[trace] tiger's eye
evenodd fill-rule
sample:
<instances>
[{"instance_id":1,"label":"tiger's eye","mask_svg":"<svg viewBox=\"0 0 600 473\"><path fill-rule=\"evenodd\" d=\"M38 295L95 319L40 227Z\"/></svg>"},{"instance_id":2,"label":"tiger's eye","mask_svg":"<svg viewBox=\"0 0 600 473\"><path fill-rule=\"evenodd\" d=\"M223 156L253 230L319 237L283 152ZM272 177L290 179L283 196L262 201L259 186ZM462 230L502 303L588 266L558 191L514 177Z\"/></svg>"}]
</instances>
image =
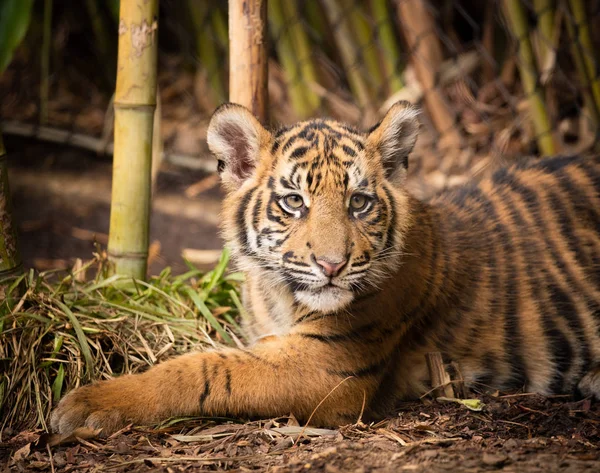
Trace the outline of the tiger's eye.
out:
<instances>
[{"instance_id":1,"label":"tiger's eye","mask_svg":"<svg viewBox=\"0 0 600 473\"><path fill-rule=\"evenodd\" d=\"M297 194L291 194L285 197L284 196L284 201L285 205L291 209L297 210L303 207L304 206L304 202L301 196Z\"/></svg>"},{"instance_id":2,"label":"tiger's eye","mask_svg":"<svg viewBox=\"0 0 600 473\"><path fill-rule=\"evenodd\" d=\"M350 206L352 210L356 211L360 211L365 209L369 202L369 201L368 197L362 194L353 194L350 200Z\"/></svg>"}]
</instances>

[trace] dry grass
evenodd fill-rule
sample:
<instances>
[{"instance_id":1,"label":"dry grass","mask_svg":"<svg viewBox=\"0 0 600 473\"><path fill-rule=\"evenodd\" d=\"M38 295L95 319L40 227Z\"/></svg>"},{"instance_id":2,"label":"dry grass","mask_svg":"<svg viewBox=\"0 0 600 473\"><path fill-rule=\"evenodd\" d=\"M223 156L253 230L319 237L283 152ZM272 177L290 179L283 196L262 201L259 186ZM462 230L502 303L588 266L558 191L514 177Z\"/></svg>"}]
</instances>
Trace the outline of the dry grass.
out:
<instances>
[{"instance_id":1,"label":"dry grass","mask_svg":"<svg viewBox=\"0 0 600 473\"><path fill-rule=\"evenodd\" d=\"M240 330L235 320L239 312L239 301L235 293L242 275L226 273L228 253L224 252L214 270L204 273L190 265L189 272L174 277L168 268L146 282L118 276L104 278L105 259L97 254L94 260L68 273L30 271L11 283L7 296L0 306L0 438L7 427L14 429L40 427L46 429L46 420L53 405L69 390L93 379L101 379L124 373L138 372L157 362L182 352L209 346L240 344ZM97 271L94 280L81 282L85 272Z\"/></svg>"}]
</instances>

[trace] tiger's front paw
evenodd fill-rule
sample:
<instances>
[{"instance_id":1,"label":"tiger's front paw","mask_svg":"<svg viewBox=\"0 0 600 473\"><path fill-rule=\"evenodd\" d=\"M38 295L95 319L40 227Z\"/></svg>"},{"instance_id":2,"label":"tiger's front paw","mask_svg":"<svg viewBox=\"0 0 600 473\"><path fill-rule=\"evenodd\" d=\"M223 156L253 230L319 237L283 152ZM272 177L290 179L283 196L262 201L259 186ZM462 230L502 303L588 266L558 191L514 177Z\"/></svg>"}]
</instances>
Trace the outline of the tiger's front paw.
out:
<instances>
[{"instance_id":1,"label":"tiger's front paw","mask_svg":"<svg viewBox=\"0 0 600 473\"><path fill-rule=\"evenodd\" d=\"M132 399L127 399L128 392L123 392L118 379L109 381L104 381L76 389L65 396L59 403L51 415L50 424L53 431L62 434L70 434L79 427L87 427L94 430L101 430L101 435L106 436L111 434L133 421L138 421L135 408L131 408Z\"/></svg>"}]
</instances>

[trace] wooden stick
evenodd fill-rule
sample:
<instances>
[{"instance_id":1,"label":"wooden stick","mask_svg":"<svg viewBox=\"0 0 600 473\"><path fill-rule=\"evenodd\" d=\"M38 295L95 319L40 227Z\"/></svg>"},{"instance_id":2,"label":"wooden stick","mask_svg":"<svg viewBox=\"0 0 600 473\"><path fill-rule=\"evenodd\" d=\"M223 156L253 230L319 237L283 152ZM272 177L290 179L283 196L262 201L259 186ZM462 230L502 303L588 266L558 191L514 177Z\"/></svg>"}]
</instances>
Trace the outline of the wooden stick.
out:
<instances>
[{"instance_id":1,"label":"wooden stick","mask_svg":"<svg viewBox=\"0 0 600 473\"><path fill-rule=\"evenodd\" d=\"M157 81L156 73L158 36L157 31L158 0L129 0L120 2L119 43L117 77L114 107L115 114L113 175L108 253L113 272L141 279L146 277L148 250L153 132L154 115L156 107Z\"/></svg>"},{"instance_id":2,"label":"wooden stick","mask_svg":"<svg viewBox=\"0 0 600 473\"><path fill-rule=\"evenodd\" d=\"M457 128L453 115L439 88L438 79L438 69L443 60L442 48L436 32L434 19L424 0L398 0L398 10L399 20L411 54L411 60L418 78L424 91L425 102L435 127L441 135L441 143L442 147L450 146L459 147L462 142L461 134Z\"/></svg>"},{"instance_id":3,"label":"wooden stick","mask_svg":"<svg viewBox=\"0 0 600 473\"><path fill-rule=\"evenodd\" d=\"M266 123L268 116L268 78L267 43L267 0L229 0L230 83L229 94L229 100L247 107L261 122Z\"/></svg>"},{"instance_id":4,"label":"wooden stick","mask_svg":"<svg viewBox=\"0 0 600 473\"><path fill-rule=\"evenodd\" d=\"M109 143L104 139L57 128L48 127L29 124L16 121L4 121L2 127L5 135L10 135L26 137L48 142L71 146L100 154L112 155L114 151L113 143ZM167 152L163 151L160 159L165 161L175 166L212 173L217 173L217 162L213 159L204 158L200 156Z\"/></svg>"},{"instance_id":5,"label":"wooden stick","mask_svg":"<svg viewBox=\"0 0 600 473\"><path fill-rule=\"evenodd\" d=\"M440 397L454 398L455 396L450 377L445 368L441 354L437 352L426 353L426 359L431 379L431 382L433 390L433 395L435 398Z\"/></svg>"}]
</instances>

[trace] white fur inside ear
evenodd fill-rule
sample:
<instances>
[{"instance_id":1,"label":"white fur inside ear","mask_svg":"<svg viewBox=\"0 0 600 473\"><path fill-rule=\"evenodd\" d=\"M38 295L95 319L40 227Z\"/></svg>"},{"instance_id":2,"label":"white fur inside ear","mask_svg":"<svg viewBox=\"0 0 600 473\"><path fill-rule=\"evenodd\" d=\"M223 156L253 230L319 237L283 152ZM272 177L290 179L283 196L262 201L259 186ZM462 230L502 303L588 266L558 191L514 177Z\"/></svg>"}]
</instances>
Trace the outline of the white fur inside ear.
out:
<instances>
[{"instance_id":1,"label":"white fur inside ear","mask_svg":"<svg viewBox=\"0 0 600 473\"><path fill-rule=\"evenodd\" d=\"M399 105L392 107L380 125L381 131L381 135L379 139L379 149L384 163L388 163L399 160L406 160L413 148L417 139L419 127L419 110L412 106L404 107Z\"/></svg>"},{"instance_id":2,"label":"white fur inside ear","mask_svg":"<svg viewBox=\"0 0 600 473\"><path fill-rule=\"evenodd\" d=\"M218 167L223 171L222 179L240 183L250 176L256 167L259 157L260 142L262 126L254 116L244 107L233 105L227 105L224 109L216 111L210 122L207 133L207 142L210 150L220 162Z\"/></svg>"}]
</instances>

